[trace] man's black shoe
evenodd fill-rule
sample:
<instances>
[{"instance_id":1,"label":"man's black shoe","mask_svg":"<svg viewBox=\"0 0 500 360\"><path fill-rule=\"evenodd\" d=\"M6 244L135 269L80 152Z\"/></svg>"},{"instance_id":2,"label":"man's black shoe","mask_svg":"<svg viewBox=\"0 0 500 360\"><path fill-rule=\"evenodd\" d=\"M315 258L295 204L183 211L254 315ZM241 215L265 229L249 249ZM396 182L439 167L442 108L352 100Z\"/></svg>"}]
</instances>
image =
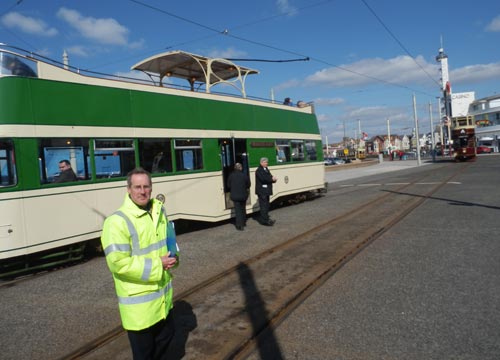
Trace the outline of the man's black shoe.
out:
<instances>
[{"instance_id":1,"label":"man's black shoe","mask_svg":"<svg viewBox=\"0 0 500 360\"><path fill-rule=\"evenodd\" d=\"M272 219L270 219L269 222L271 225L274 225L276 221Z\"/></svg>"},{"instance_id":2,"label":"man's black shoe","mask_svg":"<svg viewBox=\"0 0 500 360\"><path fill-rule=\"evenodd\" d=\"M236 229L240 231L243 231L244 230L243 226L236 226Z\"/></svg>"}]
</instances>

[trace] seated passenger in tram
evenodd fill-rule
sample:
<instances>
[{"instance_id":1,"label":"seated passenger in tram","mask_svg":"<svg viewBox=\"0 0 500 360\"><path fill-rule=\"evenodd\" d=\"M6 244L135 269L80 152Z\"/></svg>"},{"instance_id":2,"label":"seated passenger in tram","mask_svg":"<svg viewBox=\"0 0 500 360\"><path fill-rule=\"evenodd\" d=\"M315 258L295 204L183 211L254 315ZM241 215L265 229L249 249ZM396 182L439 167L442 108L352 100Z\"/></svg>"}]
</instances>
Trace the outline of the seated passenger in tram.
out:
<instances>
[{"instance_id":1,"label":"seated passenger in tram","mask_svg":"<svg viewBox=\"0 0 500 360\"><path fill-rule=\"evenodd\" d=\"M57 183L69 182L73 181L77 181L78 179L71 166L71 164L68 160L64 159L66 160L61 160L59 163L59 167L60 173L58 177L54 182Z\"/></svg>"}]
</instances>

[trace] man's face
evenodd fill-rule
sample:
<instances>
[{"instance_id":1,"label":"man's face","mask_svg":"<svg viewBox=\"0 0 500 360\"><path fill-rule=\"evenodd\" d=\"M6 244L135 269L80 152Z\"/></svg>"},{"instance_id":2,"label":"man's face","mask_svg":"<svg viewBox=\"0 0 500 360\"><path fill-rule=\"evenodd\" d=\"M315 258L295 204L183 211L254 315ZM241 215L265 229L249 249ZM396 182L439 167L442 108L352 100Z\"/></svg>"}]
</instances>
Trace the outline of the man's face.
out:
<instances>
[{"instance_id":1,"label":"man's face","mask_svg":"<svg viewBox=\"0 0 500 360\"><path fill-rule=\"evenodd\" d=\"M71 167L69 165L64 162L63 163L59 163L59 170L62 172L67 170Z\"/></svg>"},{"instance_id":2,"label":"man's face","mask_svg":"<svg viewBox=\"0 0 500 360\"><path fill-rule=\"evenodd\" d=\"M149 180L149 177L145 174L134 174L131 178L131 186L127 188L129 194L132 201L138 206L143 207L147 205L150 199L152 191L152 185Z\"/></svg>"},{"instance_id":3,"label":"man's face","mask_svg":"<svg viewBox=\"0 0 500 360\"><path fill-rule=\"evenodd\" d=\"M260 165L263 167L267 167L268 165L268 161L264 160L260 162Z\"/></svg>"}]
</instances>

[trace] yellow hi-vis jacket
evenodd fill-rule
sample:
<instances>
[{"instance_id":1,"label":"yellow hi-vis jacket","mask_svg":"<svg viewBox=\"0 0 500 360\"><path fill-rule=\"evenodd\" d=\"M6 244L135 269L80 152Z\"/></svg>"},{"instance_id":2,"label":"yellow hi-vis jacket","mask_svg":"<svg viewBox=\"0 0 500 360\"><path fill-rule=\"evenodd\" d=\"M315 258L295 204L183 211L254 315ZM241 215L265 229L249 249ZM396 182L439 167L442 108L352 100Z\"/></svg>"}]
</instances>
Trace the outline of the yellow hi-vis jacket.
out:
<instances>
[{"instance_id":1,"label":"yellow hi-vis jacket","mask_svg":"<svg viewBox=\"0 0 500 360\"><path fill-rule=\"evenodd\" d=\"M150 213L140 208L131 200L127 194L124 202L117 212L107 218L104 223L101 240L106 257L107 264L113 276L119 304L119 309L123 327L127 330L143 330L166 318L173 304L172 276L170 272L163 269L160 257L167 254L166 240L167 230L167 219L160 201L153 199Z\"/></svg>"}]
</instances>

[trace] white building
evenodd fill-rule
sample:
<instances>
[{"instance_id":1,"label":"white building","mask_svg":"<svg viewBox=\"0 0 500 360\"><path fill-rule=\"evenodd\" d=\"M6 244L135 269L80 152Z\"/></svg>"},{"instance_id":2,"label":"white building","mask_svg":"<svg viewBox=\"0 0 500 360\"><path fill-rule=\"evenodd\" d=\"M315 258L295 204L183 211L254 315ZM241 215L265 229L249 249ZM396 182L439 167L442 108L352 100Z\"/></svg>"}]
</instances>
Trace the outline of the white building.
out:
<instances>
[{"instance_id":1,"label":"white building","mask_svg":"<svg viewBox=\"0 0 500 360\"><path fill-rule=\"evenodd\" d=\"M500 130L500 94L476 100L471 103L469 107L469 115L474 116L474 120L476 124L476 136L478 140L478 145L485 145L491 147L495 152L499 152Z\"/></svg>"}]
</instances>

